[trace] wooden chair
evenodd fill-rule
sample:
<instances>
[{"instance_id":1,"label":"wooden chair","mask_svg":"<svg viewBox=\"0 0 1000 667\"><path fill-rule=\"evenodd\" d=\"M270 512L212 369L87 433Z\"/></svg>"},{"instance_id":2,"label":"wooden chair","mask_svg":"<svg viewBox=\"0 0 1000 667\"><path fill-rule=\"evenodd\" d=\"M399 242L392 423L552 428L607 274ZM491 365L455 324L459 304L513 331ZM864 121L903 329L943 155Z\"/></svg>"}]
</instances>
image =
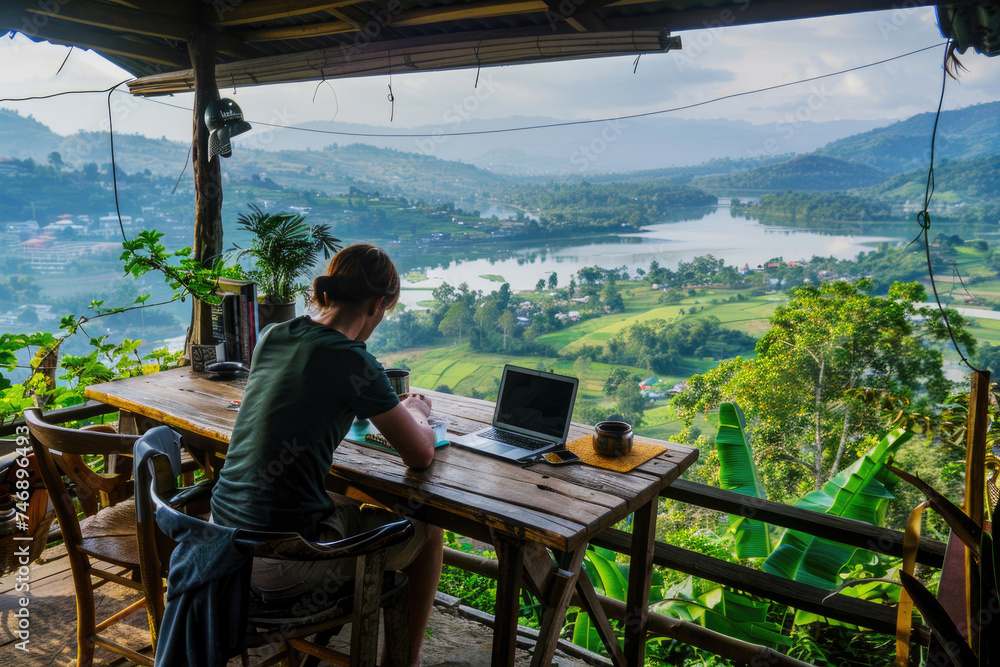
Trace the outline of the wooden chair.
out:
<instances>
[{"instance_id":1,"label":"wooden chair","mask_svg":"<svg viewBox=\"0 0 1000 667\"><path fill-rule=\"evenodd\" d=\"M142 665L153 665L151 658L105 637L102 631L145 606L144 598L101 622L96 619L94 588L108 581L141 591L134 500L125 499L130 475L122 473L97 474L84 464L83 455L102 455L106 457L130 454L138 436L66 428L45 423L39 408L26 408L24 416L41 477L48 492L63 536L74 584L77 610L77 663L79 667L88 667L93 664L95 646L100 646ZM82 521L78 519L74 499L63 480L64 473L74 482L75 494L88 515ZM96 561L115 566L106 570L95 566Z\"/></svg>"},{"instance_id":2,"label":"wooden chair","mask_svg":"<svg viewBox=\"0 0 1000 667\"><path fill-rule=\"evenodd\" d=\"M192 487L178 488L175 453L179 445L179 436L165 426L147 432L135 445L138 527L144 586L152 621L158 661L162 658L160 624L173 601L168 594L166 608L163 604L163 575L189 581L189 575L166 568L175 547L188 542L232 544L244 559L247 576L254 557L303 561L356 558L355 578L334 591L324 591L324 602L316 608L300 599L279 602L265 601L250 593L248 576L242 579L237 595L247 596L246 635L243 644L244 665L247 661L247 649L277 644L278 652L259 664L272 664L277 657L286 658L294 665L299 653L338 665L367 666L376 664L380 610L384 610L387 664L401 667L409 664L408 594L406 576L399 572L383 572L387 548L407 540L413 533L412 525L405 520L389 523L368 532L327 543L308 541L297 534L226 529L193 514L183 514L179 508L194 502L203 502L211 493L215 480L208 480ZM352 624L351 651L349 655L326 646L330 640L347 623ZM228 601L213 599L212 604L228 605ZM177 568L176 558L170 568Z\"/></svg>"}]
</instances>

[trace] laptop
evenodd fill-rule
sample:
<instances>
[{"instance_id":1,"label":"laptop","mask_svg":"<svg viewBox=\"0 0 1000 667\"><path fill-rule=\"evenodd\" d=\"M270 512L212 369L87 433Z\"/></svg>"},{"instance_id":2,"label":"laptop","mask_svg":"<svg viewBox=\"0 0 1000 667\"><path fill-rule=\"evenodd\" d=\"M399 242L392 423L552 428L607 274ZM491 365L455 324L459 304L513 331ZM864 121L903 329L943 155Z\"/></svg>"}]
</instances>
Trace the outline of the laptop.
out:
<instances>
[{"instance_id":1,"label":"laptop","mask_svg":"<svg viewBox=\"0 0 1000 667\"><path fill-rule=\"evenodd\" d=\"M513 461L519 461L559 447L565 444L571 420L579 382L578 378L508 365L504 367L491 426L469 434L451 439L452 444L481 453Z\"/></svg>"}]
</instances>

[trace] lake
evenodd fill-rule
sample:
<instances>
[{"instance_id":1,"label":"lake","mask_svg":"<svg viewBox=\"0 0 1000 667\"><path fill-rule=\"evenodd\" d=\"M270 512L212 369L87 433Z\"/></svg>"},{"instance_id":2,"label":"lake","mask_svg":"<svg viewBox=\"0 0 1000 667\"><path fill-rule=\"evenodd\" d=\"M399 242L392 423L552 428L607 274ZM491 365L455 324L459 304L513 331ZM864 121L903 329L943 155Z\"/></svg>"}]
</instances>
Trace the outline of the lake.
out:
<instances>
[{"instance_id":1,"label":"lake","mask_svg":"<svg viewBox=\"0 0 1000 667\"><path fill-rule=\"evenodd\" d=\"M730 265L755 267L774 257L782 257L785 261L804 260L817 256L853 259L861 252L874 249L881 243L907 243L917 234L916 224L846 225L826 233L812 230L764 225L755 220L733 216L726 205L693 213L691 219L650 225L640 233L611 234L579 239L521 241L505 244L498 241L489 249L460 247L429 247L413 253L387 247L403 275L412 271L423 272L428 279L417 282L404 279L401 301L410 307L430 297L429 290L447 282L455 286L465 281L472 290L494 291L501 283L480 276L499 275L515 290L533 289L539 279L548 279L550 273L556 272L559 286L567 285L571 276L581 268L598 265L604 268L626 267L633 276L637 268L647 269L653 260L667 268L675 269L679 262L710 254Z\"/></svg>"}]
</instances>

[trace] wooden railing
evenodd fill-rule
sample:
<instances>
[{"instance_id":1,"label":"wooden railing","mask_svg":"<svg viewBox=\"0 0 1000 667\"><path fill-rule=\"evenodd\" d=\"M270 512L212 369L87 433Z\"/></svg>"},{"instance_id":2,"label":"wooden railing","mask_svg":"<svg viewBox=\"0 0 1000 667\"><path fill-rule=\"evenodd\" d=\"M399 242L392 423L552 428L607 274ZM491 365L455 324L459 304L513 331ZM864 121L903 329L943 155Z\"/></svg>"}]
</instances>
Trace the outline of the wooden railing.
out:
<instances>
[{"instance_id":1,"label":"wooden railing","mask_svg":"<svg viewBox=\"0 0 1000 667\"><path fill-rule=\"evenodd\" d=\"M896 631L896 608L839 594L740 565L657 541L655 541L653 564L705 579L788 606L891 635ZM661 493L661 497L722 512L752 517L761 521L898 558L902 553L903 533L862 522L750 497L685 480L677 480ZM696 625L651 612L649 626L650 633L670 637L738 662L774 665L801 665L806 664L775 651L728 637ZM446 548L445 563L488 577L496 577L496 561ZM916 562L939 569L943 564L946 544L927 538L920 538ZM630 542L626 533L617 529L607 529L591 543L623 554L628 552ZM625 608L622 602L603 596L597 596L611 619L625 620ZM915 626L912 632L912 640L926 644L930 634L925 626Z\"/></svg>"}]
</instances>

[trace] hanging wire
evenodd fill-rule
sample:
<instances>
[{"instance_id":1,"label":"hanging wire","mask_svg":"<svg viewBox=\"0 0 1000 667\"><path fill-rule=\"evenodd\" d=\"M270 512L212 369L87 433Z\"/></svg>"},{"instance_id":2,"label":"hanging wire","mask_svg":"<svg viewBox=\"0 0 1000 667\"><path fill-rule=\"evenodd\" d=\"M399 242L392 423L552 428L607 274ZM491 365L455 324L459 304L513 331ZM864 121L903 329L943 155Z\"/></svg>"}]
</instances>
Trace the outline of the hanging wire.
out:
<instances>
[{"instance_id":1,"label":"hanging wire","mask_svg":"<svg viewBox=\"0 0 1000 667\"><path fill-rule=\"evenodd\" d=\"M633 74L637 74L637 68L642 54L641 53L636 56L636 57L634 61L633 68Z\"/></svg>"},{"instance_id":2,"label":"hanging wire","mask_svg":"<svg viewBox=\"0 0 1000 667\"><path fill-rule=\"evenodd\" d=\"M127 243L129 240L125 233L120 208L117 183L117 170L115 156L114 141L113 118L111 102L111 96L115 89L124 83L124 81L107 90L107 100L111 157L111 167L113 183L113 189L116 212L123 241Z\"/></svg>"},{"instance_id":3,"label":"hanging wire","mask_svg":"<svg viewBox=\"0 0 1000 667\"><path fill-rule=\"evenodd\" d=\"M189 146L189 147L184 165L175 183L171 192L171 195L175 194L178 187L181 181L189 163L192 154L193 146Z\"/></svg>"},{"instance_id":4,"label":"hanging wire","mask_svg":"<svg viewBox=\"0 0 1000 667\"><path fill-rule=\"evenodd\" d=\"M474 89L478 89L478 82L480 77L481 65L480 57L479 52L481 44L481 40L474 49L474 52L477 64L476 79L475 77Z\"/></svg>"},{"instance_id":5,"label":"hanging wire","mask_svg":"<svg viewBox=\"0 0 1000 667\"><path fill-rule=\"evenodd\" d=\"M981 372L979 368L974 367L964 354L958 344L948 318L947 312L941 302L934 276L930 251L929 232L931 225L931 217L929 211L930 204L934 191L934 163L936 136L942 108L948 76L952 76L950 69L951 49L952 39L945 46L945 51L941 90L932 130L930 152L930 161L926 183L923 209L918 213L917 220L921 230L914 241L922 238L924 246L929 279L937 306L940 312L950 339L962 362L973 371Z\"/></svg>"},{"instance_id":6,"label":"hanging wire","mask_svg":"<svg viewBox=\"0 0 1000 667\"><path fill-rule=\"evenodd\" d=\"M504 133L611 122L672 113L715 103L721 101L792 86L827 78L834 77L916 55L920 53L941 47L942 42L885 59L825 74L746 91L737 92L682 106L635 114L525 126L487 130L454 132L414 133L372 133L337 131L284 125L249 119L255 125L306 132L339 136L369 138L413 138L436 137L469 136ZM191 108L152 98L144 98L144 101L190 112ZM76 91L80 92L107 92L105 91ZM19 101L0 99L0 101Z\"/></svg>"},{"instance_id":7,"label":"hanging wire","mask_svg":"<svg viewBox=\"0 0 1000 667\"><path fill-rule=\"evenodd\" d=\"M82 94L107 93L113 92L117 88L133 79L130 78L122 81L109 88L102 89L62 91L45 95L24 97L22 98L1 98L0 102L16 102L38 100L49 99L65 95Z\"/></svg>"},{"instance_id":8,"label":"hanging wire","mask_svg":"<svg viewBox=\"0 0 1000 667\"><path fill-rule=\"evenodd\" d=\"M74 48L73 46L70 46L68 51L64 59L57 70L55 76L59 75L65 66L73 52Z\"/></svg>"}]
</instances>

